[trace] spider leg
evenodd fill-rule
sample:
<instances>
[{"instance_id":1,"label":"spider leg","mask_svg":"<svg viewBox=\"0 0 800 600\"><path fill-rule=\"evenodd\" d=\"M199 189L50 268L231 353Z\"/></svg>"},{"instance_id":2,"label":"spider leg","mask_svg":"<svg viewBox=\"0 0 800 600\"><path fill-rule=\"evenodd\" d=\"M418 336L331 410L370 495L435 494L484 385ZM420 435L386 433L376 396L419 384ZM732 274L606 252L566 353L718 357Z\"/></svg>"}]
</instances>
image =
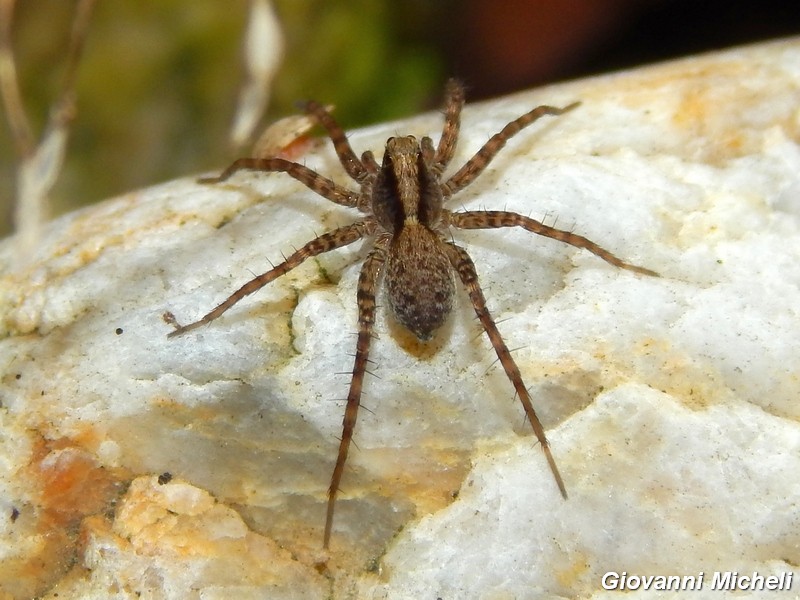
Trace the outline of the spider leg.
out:
<instances>
[{"instance_id":1,"label":"spider leg","mask_svg":"<svg viewBox=\"0 0 800 600\"><path fill-rule=\"evenodd\" d=\"M362 221L341 227L320 236L309 242L272 269L254 278L245 284L214 309L197 321L183 326L179 326L167 336L174 337L208 323L218 318L226 311L246 296L257 291L272 281L292 270L309 258L350 244L371 233L372 225L371 221Z\"/></svg>"},{"instance_id":2,"label":"spider leg","mask_svg":"<svg viewBox=\"0 0 800 600\"><path fill-rule=\"evenodd\" d=\"M442 185L442 192L445 197L451 196L471 183L488 165L500 150L504 147L508 140L524 128L531 124L544 115L560 115L577 107L581 103L575 102L563 108L559 108L543 105L538 107L510 122L499 132L491 137L476 154Z\"/></svg>"},{"instance_id":3,"label":"spider leg","mask_svg":"<svg viewBox=\"0 0 800 600\"><path fill-rule=\"evenodd\" d=\"M561 241L576 247L586 249L607 262L620 268L651 276L660 276L654 271L627 263L617 257L597 244L582 236L548 226L537 220L510 211L476 211L454 212L447 211L444 219L449 225L463 229L483 229L519 226L530 232Z\"/></svg>"},{"instance_id":4,"label":"spider leg","mask_svg":"<svg viewBox=\"0 0 800 600\"><path fill-rule=\"evenodd\" d=\"M323 541L323 547L328 548L331 536L335 504L358 414L364 377L368 366L368 357L376 306L375 299L376 283L386 258L385 242L377 241L375 246L365 260L360 273L358 285L357 298L359 313L358 321L359 327L354 365L343 421L342 434L337 457L328 492L327 510Z\"/></svg>"},{"instance_id":5,"label":"spider leg","mask_svg":"<svg viewBox=\"0 0 800 600\"><path fill-rule=\"evenodd\" d=\"M551 452L549 443L546 438L544 429L534 409L530 395L522 379L520 372L493 319L486 305L486 301L478 281L476 269L473 262L465 250L453 244L447 243L446 247L451 264L458 274L471 299L475 311L509 379L512 383L521 402L527 417L542 448L551 471L562 496L566 499L567 495L563 481Z\"/></svg>"},{"instance_id":6,"label":"spider leg","mask_svg":"<svg viewBox=\"0 0 800 600\"><path fill-rule=\"evenodd\" d=\"M363 181L369 173L369 169L358 159L349 142L344 131L327 109L315 101L309 101L302 104L306 113L313 116L327 132L334 145L336 153L342 165L349 176L358 182Z\"/></svg>"},{"instance_id":7,"label":"spider leg","mask_svg":"<svg viewBox=\"0 0 800 600\"><path fill-rule=\"evenodd\" d=\"M250 170L268 172L284 172L316 193L337 204L349 207L357 207L358 194L340 186L309 168L300 164L280 158L239 158L230 165L217 177L205 177L198 180L202 184L210 184L224 182L237 172L241 170Z\"/></svg>"},{"instance_id":8,"label":"spider leg","mask_svg":"<svg viewBox=\"0 0 800 600\"><path fill-rule=\"evenodd\" d=\"M463 85L455 79L449 79L446 85L445 94L445 120L442 134L433 161L434 169L437 174L441 174L447 166L453 157L460 130L460 117L465 98L465 91Z\"/></svg>"}]
</instances>

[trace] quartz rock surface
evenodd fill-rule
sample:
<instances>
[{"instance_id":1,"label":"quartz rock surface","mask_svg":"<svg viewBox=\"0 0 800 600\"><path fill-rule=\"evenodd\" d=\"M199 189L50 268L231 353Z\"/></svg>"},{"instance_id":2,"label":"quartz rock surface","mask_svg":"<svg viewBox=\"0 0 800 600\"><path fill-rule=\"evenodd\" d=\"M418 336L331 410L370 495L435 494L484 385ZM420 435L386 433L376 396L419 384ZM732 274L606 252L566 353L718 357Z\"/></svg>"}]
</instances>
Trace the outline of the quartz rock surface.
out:
<instances>
[{"instance_id":1,"label":"quartz rock surface","mask_svg":"<svg viewBox=\"0 0 800 600\"><path fill-rule=\"evenodd\" d=\"M537 104L583 103L564 117L544 119L516 136L480 178L452 201L450 208L511 209L586 236L625 260L660 272L659 279L619 270L585 251L517 230L453 232L476 263L488 303L533 395L571 497L563 501L509 384L463 293L449 321L428 345L418 343L380 311L362 409L338 504L331 549L321 550L326 493L334 460L355 344L357 276L368 245L360 243L310 261L237 305L213 324L169 340L169 312L182 324L198 318L245 282L317 234L355 220L353 212L331 204L282 174L240 174L222 185L198 185L193 177L142 190L60 218L49 225L34 257L14 257L12 239L0 246L0 598L466 598L607 597L603 574L676 575L734 571L768 575L799 571L800 540L800 38L727 51L536 90L466 108L454 168L468 159L493 132ZM435 113L351 133L353 147L381 154L386 137L406 134L439 136L442 115ZM328 143L321 142L300 160L339 182L349 184ZM795 597L799 583L791 591L770 592L770 598Z\"/></svg>"}]
</instances>

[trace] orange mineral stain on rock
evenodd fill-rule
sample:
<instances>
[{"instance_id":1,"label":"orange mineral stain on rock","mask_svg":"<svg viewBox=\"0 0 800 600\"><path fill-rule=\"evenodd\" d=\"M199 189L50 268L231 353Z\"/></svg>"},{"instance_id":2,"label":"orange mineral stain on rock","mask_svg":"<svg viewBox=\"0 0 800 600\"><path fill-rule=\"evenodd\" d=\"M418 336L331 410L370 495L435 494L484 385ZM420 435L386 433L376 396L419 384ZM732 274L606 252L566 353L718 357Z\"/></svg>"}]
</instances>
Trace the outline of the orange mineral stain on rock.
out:
<instances>
[{"instance_id":1,"label":"orange mineral stain on rock","mask_svg":"<svg viewBox=\"0 0 800 600\"><path fill-rule=\"evenodd\" d=\"M31 504L23 508L18 523L21 538L26 545L26 551L17 557L3 562L3 576L0 580L0 598L40 597L73 566L77 559L78 525L87 515L107 513L122 489L122 477L127 476L120 470L103 468L89 452L75 446L75 440L65 439L46 441L40 439L27 468L27 479L36 495L31 498Z\"/></svg>"},{"instance_id":2,"label":"orange mineral stain on rock","mask_svg":"<svg viewBox=\"0 0 800 600\"><path fill-rule=\"evenodd\" d=\"M51 450L38 462L31 466L40 483L40 500L45 526L64 527L73 525L82 518L88 515L104 511L118 494L120 483L113 473L96 462L93 456L84 450L74 447L67 447Z\"/></svg>"}]
</instances>

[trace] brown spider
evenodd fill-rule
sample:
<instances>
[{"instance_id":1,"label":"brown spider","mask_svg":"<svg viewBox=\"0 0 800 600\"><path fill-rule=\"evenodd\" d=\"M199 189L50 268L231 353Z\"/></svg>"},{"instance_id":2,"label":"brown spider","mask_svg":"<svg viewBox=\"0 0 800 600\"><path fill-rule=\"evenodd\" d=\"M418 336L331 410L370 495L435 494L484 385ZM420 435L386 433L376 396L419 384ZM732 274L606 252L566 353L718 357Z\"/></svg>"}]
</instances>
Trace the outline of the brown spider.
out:
<instances>
[{"instance_id":1,"label":"brown spider","mask_svg":"<svg viewBox=\"0 0 800 600\"><path fill-rule=\"evenodd\" d=\"M440 178L453 157L459 132L465 88L453 79L447 83L445 119L442 136L436 149L430 137L391 137L387 141L382 164L378 164L369 150L358 160L345 135L330 113L316 102L307 102L304 109L326 129L345 172L361 186L358 192L343 187L303 165L280 158L238 158L220 176L200 179L204 183L222 183L241 169L284 172L328 200L358 210L363 216L360 221L335 229L312 240L269 271L250 280L200 320L177 328L169 336L178 335L215 320L237 302L303 263L306 259L350 244L368 236L372 238L372 247L362 265L357 288L358 330L355 360L344 414L342 436L329 488L323 546L329 546L336 498L357 419L375 315L378 280L383 273L391 314L420 340L429 340L451 312L454 289L452 271L457 273L533 428L563 498L568 495L522 377L486 306L473 261L464 249L448 240L447 228L480 229L516 226L585 249L616 266L646 275L658 275L650 270L626 263L590 240L570 232L559 230L511 211L449 211L442 206L452 196L473 182L511 137L543 115L560 115L578 106L577 102L560 109L542 105L514 120L489 139L471 159L444 182Z\"/></svg>"}]
</instances>

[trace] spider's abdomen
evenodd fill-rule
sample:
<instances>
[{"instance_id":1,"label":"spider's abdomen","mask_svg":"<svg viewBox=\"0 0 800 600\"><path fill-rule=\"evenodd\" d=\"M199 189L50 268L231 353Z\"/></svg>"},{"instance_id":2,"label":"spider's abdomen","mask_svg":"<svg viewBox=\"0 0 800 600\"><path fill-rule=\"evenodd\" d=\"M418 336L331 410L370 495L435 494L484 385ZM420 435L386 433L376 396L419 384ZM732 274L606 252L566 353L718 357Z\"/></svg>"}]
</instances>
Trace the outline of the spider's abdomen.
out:
<instances>
[{"instance_id":1,"label":"spider's abdomen","mask_svg":"<svg viewBox=\"0 0 800 600\"><path fill-rule=\"evenodd\" d=\"M442 251L442 242L435 233L423 225L408 221L394 239L389 251L385 278L390 309L397 320L421 340L429 340L434 331L444 323L451 310L454 288L451 263Z\"/></svg>"}]
</instances>

